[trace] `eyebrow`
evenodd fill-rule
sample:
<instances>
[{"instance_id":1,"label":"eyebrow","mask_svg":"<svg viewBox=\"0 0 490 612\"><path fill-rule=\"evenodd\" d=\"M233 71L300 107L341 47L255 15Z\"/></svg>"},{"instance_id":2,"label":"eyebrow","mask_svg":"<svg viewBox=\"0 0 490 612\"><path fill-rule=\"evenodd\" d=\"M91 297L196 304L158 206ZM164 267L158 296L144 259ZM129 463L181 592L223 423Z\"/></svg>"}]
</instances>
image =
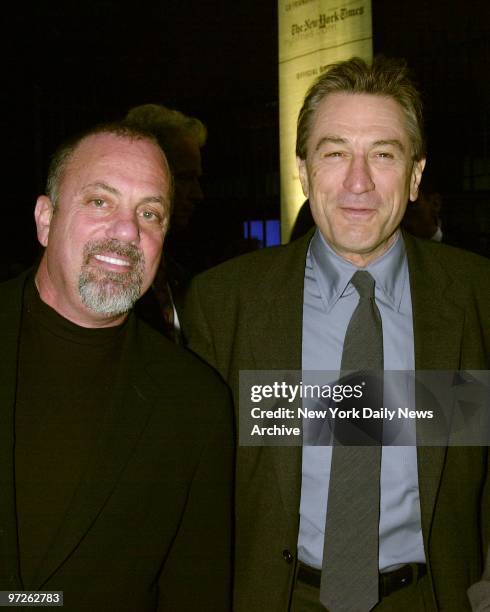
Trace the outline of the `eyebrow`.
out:
<instances>
[{"instance_id":1,"label":"eyebrow","mask_svg":"<svg viewBox=\"0 0 490 612\"><path fill-rule=\"evenodd\" d=\"M393 146L398 149L403 153L405 152L405 148L402 143L402 142L397 139L384 139L382 140L374 141L373 146Z\"/></svg>"},{"instance_id":2,"label":"eyebrow","mask_svg":"<svg viewBox=\"0 0 490 612\"><path fill-rule=\"evenodd\" d=\"M329 143L339 145L343 145L347 144L347 140L341 137L333 136L325 136L320 139L315 148L315 152L319 150L323 146ZM382 146L393 146L398 149L403 153L405 153L405 148L399 139L382 139L373 142L371 146L373 147Z\"/></svg>"},{"instance_id":3,"label":"eyebrow","mask_svg":"<svg viewBox=\"0 0 490 612\"><path fill-rule=\"evenodd\" d=\"M345 144L347 143L346 139L340 137L332 136L325 136L320 139L315 148L315 152L319 150L322 146L328 143L337 144Z\"/></svg>"},{"instance_id":4,"label":"eyebrow","mask_svg":"<svg viewBox=\"0 0 490 612\"><path fill-rule=\"evenodd\" d=\"M119 191L115 188L103 182L96 182L85 185L82 190L83 191L88 191L94 188L96 188L104 190L114 195L121 195Z\"/></svg>"},{"instance_id":5,"label":"eyebrow","mask_svg":"<svg viewBox=\"0 0 490 612\"><path fill-rule=\"evenodd\" d=\"M86 185L81 191L88 191L95 188L104 190L114 195L118 196L122 195L119 190L103 182L96 182ZM156 196L146 196L140 200L139 204L147 204L151 203L160 204L164 209L168 203L168 199L164 197Z\"/></svg>"}]
</instances>

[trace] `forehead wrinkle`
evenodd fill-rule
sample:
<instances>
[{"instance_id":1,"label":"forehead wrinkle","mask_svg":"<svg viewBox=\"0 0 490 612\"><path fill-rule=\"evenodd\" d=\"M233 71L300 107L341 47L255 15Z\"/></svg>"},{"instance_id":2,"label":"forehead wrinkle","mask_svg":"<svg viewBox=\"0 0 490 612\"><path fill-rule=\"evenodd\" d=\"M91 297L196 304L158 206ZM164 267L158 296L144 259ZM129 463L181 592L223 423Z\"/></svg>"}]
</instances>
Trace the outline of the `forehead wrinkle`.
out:
<instances>
[{"instance_id":1,"label":"forehead wrinkle","mask_svg":"<svg viewBox=\"0 0 490 612\"><path fill-rule=\"evenodd\" d=\"M327 135L327 136L322 137L317 144L314 151L318 151L323 145L328 143L337 144L346 144L347 140L344 138L336 136L331 135Z\"/></svg>"},{"instance_id":2,"label":"forehead wrinkle","mask_svg":"<svg viewBox=\"0 0 490 612\"><path fill-rule=\"evenodd\" d=\"M157 204L161 205L162 208L165 208L167 201L164 197L158 196L146 196L141 199L139 203L142 204Z\"/></svg>"},{"instance_id":3,"label":"forehead wrinkle","mask_svg":"<svg viewBox=\"0 0 490 612\"><path fill-rule=\"evenodd\" d=\"M82 191L87 191L91 189L96 188L104 190L114 195L121 195L120 191L114 187L111 186L103 182L97 181L92 183L91 183L83 187Z\"/></svg>"}]
</instances>

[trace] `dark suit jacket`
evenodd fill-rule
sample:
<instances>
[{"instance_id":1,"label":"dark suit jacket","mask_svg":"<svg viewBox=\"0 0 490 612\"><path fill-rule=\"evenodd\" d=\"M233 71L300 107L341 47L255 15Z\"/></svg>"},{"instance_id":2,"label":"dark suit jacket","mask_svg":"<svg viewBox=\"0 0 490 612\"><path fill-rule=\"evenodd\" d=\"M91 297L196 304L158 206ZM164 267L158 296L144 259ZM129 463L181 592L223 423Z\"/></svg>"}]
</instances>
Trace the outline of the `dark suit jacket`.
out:
<instances>
[{"instance_id":1,"label":"dark suit jacket","mask_svg":"<svg viewBox=\"0 0 490 612\"><path fill-rule=\"evenodd\" d=\"M64 590L64 608L67 612L85 610L99 612L189 611L200 610L228 612L230 608L231 506L233 451L232 414L228 390L213 371L188 352L177 347L132 316L118 376L114 383L114 397L100 436L94 445L90 464L78 485L65 517L47 551L39 551L43 558L37 576L21 576L19 567L15 498L14 460L14 412L21 303L24 278L0 285L2 350L0 372L0 590Z\"/></svg>"},{"instance_id":2,"label":"dark suit jacket","mask_svg":"<svg viewBox=\"0 0 490 612\"><path fill-rule=\"evenodd\" d=\"M216 368L230 384L238 402L238 377L240 369L301 369L303 292L305 260L310 234L286 246L263 250L228 262L196 278L190 289L183 326L191 348ZM287 611L292 586L298 534L301 475L301 449L288 447L239 447L237 457L235 612L254 610ZM483 553L489 540L489 515L482 512L482 503L489 498L487 479L488 457L487 447L418 447L418 466L422 526L429 573L433 591L433 608L460 612L470 607L465 592L481 575ZM413 313L416 369L488 369L490 350L490 261L455 249L405 236L409 265Z\"/></svg>"}]
</instances>

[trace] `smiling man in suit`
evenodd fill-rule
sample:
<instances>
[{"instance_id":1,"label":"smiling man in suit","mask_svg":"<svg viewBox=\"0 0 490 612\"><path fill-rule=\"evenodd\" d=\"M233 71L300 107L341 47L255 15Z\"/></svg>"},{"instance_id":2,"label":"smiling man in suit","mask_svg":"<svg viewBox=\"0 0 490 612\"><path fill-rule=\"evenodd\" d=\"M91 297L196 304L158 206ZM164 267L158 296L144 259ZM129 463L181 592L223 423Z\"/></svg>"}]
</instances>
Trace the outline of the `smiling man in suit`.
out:
<instances>
[{"instance_id":1,"label":"smiling man in suit","mask_svg":"<svg viewBox=\"0 0 490 612\"><path fill-rule=\"evenodd\" d=\"M425 163L421 101L403 62L377 57L371 65L355 58L330 66L308 92L298 119L297 152L299 175L305 196L309 199L316 229L290 245L261 251L226 263L196 278L189 293L184 324L190 347L218 370L234 389L237 411L239 370L314 370L339 371L353 343L349 331L361 312L369 315L381 345L371 363L384 370L488 369L490 346L490 263L481 257L404 235L399 228L408 200L415 200ZM386 611L444 610L458 612L471 609L466 590L480 579L489 536L488 499L488 452L486 447L407 446L386 446L362 456L378 459L376 480L368 490L354 479L363 466L353 455L350 463L338 461L342 447L238 447L236 505L235 610L362 612L372 609ZM361 361L375 341L360 346ZM368 538L363 526L367 515L373 528Z\"/></svg>"},{"instance_id":2,"label":"smiling man in suit","mask_svg":"<svg viewBox=\"0 0 490 612\"><path fill-rule=\"evenodd\" d=\"M233 436L228 391L211 369L140 322L130 312L135 301L150 285L157 270L171 209L172 180L165 156L152 136L119 123L97 127L61 147L50 165L47 194L38 198L35 210L38 239L45 249L38 268L0 287L4 305L0 321L2 331L1 404L1 590L63 591L66 610L124 611L203 610L228 612L230 605L230 551Z\"/></svg>"}]
</instances>

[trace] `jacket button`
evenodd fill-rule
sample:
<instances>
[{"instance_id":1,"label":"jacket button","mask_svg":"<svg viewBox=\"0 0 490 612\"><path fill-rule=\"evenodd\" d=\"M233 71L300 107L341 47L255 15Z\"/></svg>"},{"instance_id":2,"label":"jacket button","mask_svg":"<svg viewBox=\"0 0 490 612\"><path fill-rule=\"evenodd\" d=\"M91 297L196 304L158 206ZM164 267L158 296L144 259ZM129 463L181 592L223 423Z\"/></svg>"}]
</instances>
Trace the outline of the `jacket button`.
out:
<instances>
[{"instance_id":1,"label":"jacket button","mask_svg":"<svg viewBox=\"0 0 490 612\"><path fill-rule=\"evenodd\" d=\"M283 559L289 564L293 563L294 557L290 551L286 549L282 552Z\"/></svg>"}]
</instances>

